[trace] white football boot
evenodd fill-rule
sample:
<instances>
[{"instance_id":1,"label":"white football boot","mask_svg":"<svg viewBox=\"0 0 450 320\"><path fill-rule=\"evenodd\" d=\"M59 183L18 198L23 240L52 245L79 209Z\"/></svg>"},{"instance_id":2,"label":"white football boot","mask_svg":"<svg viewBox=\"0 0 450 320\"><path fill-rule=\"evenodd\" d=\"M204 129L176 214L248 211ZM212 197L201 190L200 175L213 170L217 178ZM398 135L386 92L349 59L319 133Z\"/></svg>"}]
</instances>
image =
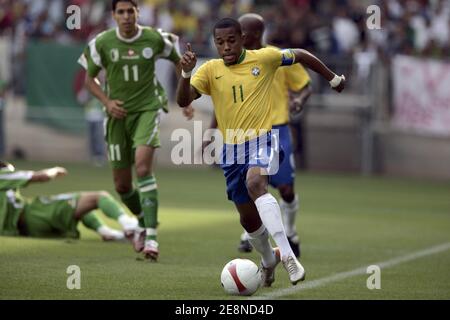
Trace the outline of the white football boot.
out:
<instances>
[{"instance_id":1,"label":"white football boot","mask_svg":"<svg viewBox=\"0 0 450 320\"><path fill-rule=\"evenodd\" d=\"M261 260L261 283L263 287L270 287L275 280L275 270L276 266L280 263L281 259L280 258L280 252L278 247L273 249L273 250L275 257L275 262L273 266L269 267L265 267Z\"/></svg>"},{"instance_id":2,"label":"white football boot","mask_svg":"<svg viewBox=\"0 0 450 320\"><path fill-rule=\"evenodd\" d=\"M296 285L299 281L303 281L305 278L305 271L303 267L300 263L296 258L295 256L291 255L290 254L287 258L283 259L282 258L282 262L289 275L290 281L293 285Z\"/></svg>"},{"instance_id":3,"label":"white football boot","mask_svg":"<svg viewBox=\"0 0 450 320\"><path fill-rule=\"evenodd\" d=\"M153 240L145 240L145 245L143 250L142 251L144 254L146 259L148 259L151 261L157 261L159 255L159 251L158 247L159 245L157 241Z\"/></svg>"},{"instance_id":4,"label":"white football boot","mask_svg":"<svg viewBox=\"0 0 450 320\"><path fill-rule=\"evenodd\" d=\"M133 235L132 241L134 250L137 252L140 252L144 249L145 243L146 232L145 229L138 227L135 231Z\"/></svg>"}]
</instances>

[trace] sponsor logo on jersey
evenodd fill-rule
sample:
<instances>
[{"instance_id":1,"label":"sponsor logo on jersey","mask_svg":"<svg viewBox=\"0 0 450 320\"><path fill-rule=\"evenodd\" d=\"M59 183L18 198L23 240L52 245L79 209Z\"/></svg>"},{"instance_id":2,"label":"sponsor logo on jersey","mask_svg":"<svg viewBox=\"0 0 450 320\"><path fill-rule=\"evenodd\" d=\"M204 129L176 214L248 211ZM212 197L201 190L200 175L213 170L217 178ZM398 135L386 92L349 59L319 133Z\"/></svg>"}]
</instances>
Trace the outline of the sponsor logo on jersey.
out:
<instances>
[{"instance_id":1,"label":"sponsor logo on jersey","mask_svg":"<svg viewBox=\"0 0 450 320\"><path fill-rule=\"evenodd\" d=\"M253 67L252 70L252 75L256 77L260 74L260 69L257 67Z\"/></svg>"},{"instance_id":2,"label":"sponsor logo on jersey","mask_svg":"<svg viewBox=\"0 0 450 320\"><path fill-rule=\"evenodd\" d=\"M142 54L145 59L151 59L153 55L153 51L152 48L148 47L147 47L143 49Z\"/></svg>"},{"instance_id":3,"label":"sponsor logo on jersey","mask_svg":"<svg viewBox=\"0 0 450 320\"><path fill-rule=\"evenodd\" d=\"M114 48L115 49L111 49L110 54L112 62L117 62L119 59L119 53L118 49Z\"/></svg>"},{"instance_id":4,"label":"sponsor logo on jersey","mask_svg":"<svg viewBox=\"0 0 450 320\"><path fill-rule=\"evenodd\" d=\"M126 56L122 56L122 59L127 60L132 60L139 59L139 55L135 53L135 52L132 48L128 49L127 54Z\"/></svg>"}]
</instances>

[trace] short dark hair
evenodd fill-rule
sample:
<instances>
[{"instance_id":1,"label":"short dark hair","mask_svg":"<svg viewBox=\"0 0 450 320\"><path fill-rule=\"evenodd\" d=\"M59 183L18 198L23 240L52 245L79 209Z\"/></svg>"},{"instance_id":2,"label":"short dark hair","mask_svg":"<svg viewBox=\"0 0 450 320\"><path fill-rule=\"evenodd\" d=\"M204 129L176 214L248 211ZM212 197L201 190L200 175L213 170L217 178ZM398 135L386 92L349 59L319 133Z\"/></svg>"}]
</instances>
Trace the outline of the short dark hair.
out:
<instances>
[{"instance_id":1,"label":"short dark hair","mask_svg":"<svg viewBox=\"0 0 450 320\"><path fill-rule=\"evenodd\" d=\"M242 34L241 27L240 23L236 20L232 18L224 18L220 20L214 25L213 32L214 36L215 35L216 29L233 28L234 28L236 32L240 35Z\"/></svg>"},{"instance_id":2,"label":"short dark hair","mask_svg":"<svg viewBox=\"0 0 450 320\"><path fill-rule=\"evenodd\" d=\"M137 0L112 0L112 11L114 12L116 9L118 1L119 2L130 2L133 6L137 8L138 7Z\"/></svg>"}]
</instances>

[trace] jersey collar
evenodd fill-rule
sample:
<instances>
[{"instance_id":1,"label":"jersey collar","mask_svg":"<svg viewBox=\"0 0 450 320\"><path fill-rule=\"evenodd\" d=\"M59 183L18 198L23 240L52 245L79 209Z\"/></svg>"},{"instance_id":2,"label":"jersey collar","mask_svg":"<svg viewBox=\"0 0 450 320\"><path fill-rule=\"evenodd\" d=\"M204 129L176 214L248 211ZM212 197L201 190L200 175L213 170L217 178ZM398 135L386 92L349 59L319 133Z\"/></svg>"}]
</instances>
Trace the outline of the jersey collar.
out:
<instances>
[{"instance_id":1,"label":"jersey collar","mask_svg":"<svg viewBox=\"0 0 450 320\"><path fill-rule=\"evenodd\" d=\"M246 49L243 49L242 53L241 54L238 59L237 63L235 64L239 64L242 63L246 56Z\"/></svg>"},{"instance_id":2,"label":"jersey collar","mask_svg":"<svg viewBox=\"0 0 450 320\"><path fill-rule=\"evenodd\" d=\"M236 63L228 65L225 64L225 61L224 64L228 67L232 67L230 66L236 65L242 63L243 59L244 60L246 56L246 51L247 50L243 49Z\"/></svg>"},{"instance_id":3,"label":"jersey collar","mask_svg":"<svg viewBox=\"0 0 450 320\"><path fill-rule=\"evenodd\" d=\"M129 43L131 43L135 41L141 36L142 32L142 26L138 25L138 31L136 35L132 38L125 38L120 34L118 26L116 29L116 34L117 38L124 42Z\"/></svg>"}]
</instances>

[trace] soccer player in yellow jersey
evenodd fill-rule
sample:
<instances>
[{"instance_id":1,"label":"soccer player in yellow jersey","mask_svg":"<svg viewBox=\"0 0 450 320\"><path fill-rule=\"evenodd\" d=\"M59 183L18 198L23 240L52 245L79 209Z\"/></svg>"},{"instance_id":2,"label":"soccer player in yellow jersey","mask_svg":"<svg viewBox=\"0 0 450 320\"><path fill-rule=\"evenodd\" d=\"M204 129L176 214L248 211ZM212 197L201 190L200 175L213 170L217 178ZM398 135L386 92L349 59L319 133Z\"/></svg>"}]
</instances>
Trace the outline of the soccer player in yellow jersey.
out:
<instances>
[{"instance_id":1,"label":"soccer player in yellow jersey","mask_svg":"<svg viewBox=\"0 0 450 320\"><path fill-rule=\"evenodd\" d=\"M226 179L228 198L233 201L240 215L240 222L249 235L252 246L261 254L262 276L263 286L269 286L273 283L275 267L281 260L289 275L290 282L294 285L305 279L305 270L295 256L289 244L283 225L278 201L268 191L268 178L276 164L277 142L271 137L272 119L272 99L270 91L277 67L299 63L317 72L327 79L336 91L341 92L344 88L345 78L337 75L330 70L318 59L307 51L300 49L279 50L272 48L265 48L258 50L244 50L243 39L240 23L232 18L225 18L216 23L213 30L215 44L221 59L213 59L202 65L191 79L191 73L196 63L196 57L189 43L181 60L182 76L179 80L177 91L177 102L180 107L187 107L194 100L205 94L210 95L213 100L218 127L224 136L223 156L221 165ZM273 249L269 240L269 233L279 248Z\"/></svg>"},{"instance_id":2,"label":"soccer player in yellow jersey","mask_svg":"<svg viewBox=\"0 0 450 320\"><path fill-rule=\"evenodd\" d=\"M296 216L299 206L299 201L294 189L295 168L294 157L292 151L292 144L289 126L289 112L297 114L303 109L303 105L311 94L310 78L308 74L301 64L295 64L288 67L280 68L276 71L274 80L271 87L271 93L273 101L272 109L273 115L272 128L278 130L273 130L273 134L278 133L278 139L280 146L284 152L284 158L280 163L278 172L270 177L269 184L275 188L277 188L281 196L280 205L284 225L289 243L296 257L300 257L300 246L295 224ZM265 27L263 17L257 14L249 13L241 16L239 20L244 38L244 48L248 50L257 50L265 47L263 44L263 36ZM242 252L252 252L252 247L248 239L248 235L245 231L241 237L241 241L238 249ZM290 102L290 92L293 96Z\"/></svg>"}]
</instances>

